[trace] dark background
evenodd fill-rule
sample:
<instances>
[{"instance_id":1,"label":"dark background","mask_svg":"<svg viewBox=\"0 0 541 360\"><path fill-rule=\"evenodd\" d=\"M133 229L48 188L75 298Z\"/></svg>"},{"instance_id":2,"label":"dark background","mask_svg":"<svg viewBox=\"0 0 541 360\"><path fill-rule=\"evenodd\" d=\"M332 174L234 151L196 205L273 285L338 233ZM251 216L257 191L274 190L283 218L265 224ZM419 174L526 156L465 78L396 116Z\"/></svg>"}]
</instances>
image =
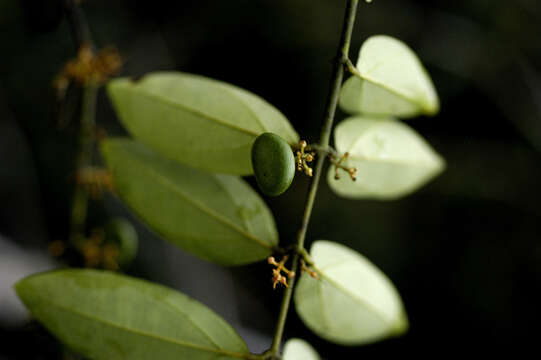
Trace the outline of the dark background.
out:
<instances>
[{"instance_id":1,"label":"dark background","mask_svg":"<svg viewBox=\"0 0 541 360\"><path fill-rule=\"evenodd\" d=\"M441 113L435 117L408 120L447 160L447 170L433 182L408 198L391 202L355 201L338 198L322 183L307 236L308 245L315 239L328 239L348 245L367 256L391 278L402 295L411 324L410 331L403 337L361 347L342 347L325 341L312 334L291 311L285 336L306 338L326 359L370 358L408 353L421 358L463 353L498 354L503 350L532 348L539 339L541 260L540 218L541 130L541 6L537 0L475 0L437 1L375 0L370 4L360 3L351 52L354 62L362 40L373 34L388 34L404 40L418 53L432 77L441 99ZM317 141L330 79L331 63L339 37L345 0L93 1L82 3L95 41L100 46L114 44L127 61L122 74L137 75L152 71L172 69L199 74L236 84L263 97L286 114L303 139ZM76 50L68 25L55 1L28 1L0 0L0 246L0 359L62 359L62 348L37 324L27 322L9 287L12 281L41 267L56 266L45 251L50 240L67 239L73 167L77 142L78 92L71 91L63 117L70 124L58 128L52 79ZM129 273L177 288L213 308L236 327L255 353L269 347L282 290L272 291L269 281L270 269L264 263L226 270L184 254L137 223L141 248L137 259ZM267 201L274 212L283 243L292 241L299 223L308 186L308 180L299 175L286 195ZM131 216L118 200L110 197L92 207L89 222L98 224L111 215ZM98 123L111 134L123 134L103 90L98 103ZM337 121L346 116L338 112Z\"/></svg>"}]
</instances>

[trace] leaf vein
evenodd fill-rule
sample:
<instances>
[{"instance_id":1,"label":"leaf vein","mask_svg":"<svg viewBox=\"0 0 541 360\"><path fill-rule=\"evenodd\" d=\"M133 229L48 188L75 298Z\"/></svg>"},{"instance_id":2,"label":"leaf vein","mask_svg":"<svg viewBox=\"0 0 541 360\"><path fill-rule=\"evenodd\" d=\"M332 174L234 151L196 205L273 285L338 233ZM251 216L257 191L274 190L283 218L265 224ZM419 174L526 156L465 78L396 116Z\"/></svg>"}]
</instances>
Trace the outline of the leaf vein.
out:
<instances>
[{"instance_id":1,"label":"leaf vein","mask_svg":"<svg viewBox=\"0 0 541 360\"><path fill-rule=\"evenodd\" d=\"M241 359L249 359L249 354L238 353L226 350L219 347L216 349L184 341L146 332L139 329L135 329L112 322L105 319L88 314L84 312L75 310L66 306L42 298L42 303L47 303L51 306L85 319L97 322L109 327L114 328L138 335L155 339L160 341L174 344L180 346L213 353L235 357Z\"/></svg>"},{"instance_id":2,"label":"leaf vein","mask_svg":"<svg viewBox=\"0 0 541 360\"><path fill-rule=\"evenodd\" d=\"M144 167L150 173L154 175L156 179L164 185L168 187L187 202L204 213L205 213L219 222L229 227L237 232L241 235L250 240L254 241L259 244L267 248L272 248L272 246L261 239L247 232L243 229L229 220L220 215L216 212L208 207L193 199L188 196L178 189L178 187L175 187L173 183L159 172L148 167Z\"/></svg>"},{"instance_id":3,"label":"leaf vein","mask_svg":"<svg viewBox=\"0 0 541 360\"><path fill-rule=\"evenodd\" d=\"M393 88L386 85L385 84L371 78L367 75L359 72L359 75L355 75L361 79L368 82L380 87L394 95L410 102L421 108L422 110L427 111L431 111L424 103L415 99L410 96L404 94Z\"/></svg>"},{"instance_id":4,"label":"leaf vein","mask_svg":"<svg viewBox=\"0 0 541 360\"><path fill-rule=\"evenodd\" d=\"M355 300L362 306L371 309L373 313L377 315L383 322L390 326L389 320L377 309L372 305L346 288L344 286L327 275L315 266L314 265L314 269L320 274L322 278L320 281L326 280L327 281L338 290L343 292L346 295L350 297Z\"/></svg>"},{"instance_id":5,"label":"leaf vein","mask_svg":"<svg viewBox=\"0 0 541 360\"><path fill-rule=\"evenodd\" d=\"M250 135L257 136L259 135L259 133L240 127L234 125L228 122L219 119L210 115L189 107L180 103L169 100L165 98L144 90L135 88L132 90L139 92L141 95L146 96L166 105L171 107L178 108L195 115L216 123L222 126L228 127L230 128Z\"/></svg>"}]
</instances>

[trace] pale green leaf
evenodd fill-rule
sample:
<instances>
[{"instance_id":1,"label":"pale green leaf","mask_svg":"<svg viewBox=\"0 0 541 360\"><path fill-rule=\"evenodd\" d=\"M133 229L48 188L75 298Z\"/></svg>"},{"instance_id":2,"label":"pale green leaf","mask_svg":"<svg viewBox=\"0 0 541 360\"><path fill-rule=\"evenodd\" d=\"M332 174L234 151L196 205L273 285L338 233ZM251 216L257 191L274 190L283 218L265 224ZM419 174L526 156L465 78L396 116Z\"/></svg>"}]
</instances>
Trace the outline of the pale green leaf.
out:
<instances>
[{"instance_id":1,"label":"pale green leaf","mask_svg":"<svg viewBox=\"0 0 541 360\"><path fill-rule=\"evenodd\" d=\"M309 343L301 339L294 338L287 341L284 347L282 358L284 360L321 360L318 354Z\"/></svg>"},{"instance_id":2,"label":"pale green leaf","mask_svg":"<svg viewBox=\"0 0 541 360\"><path fill-rule=\"evenodd\" d=\"M160 285L104 271L70 269L35 275L22 280L16 284L16 292L35 318L61 341L80 354L94 360L175 360L182 359L205 360L246 359L249 353L246 344L229 324L207 307L186 295Z\"/></svg>"},{"instance_id":3,"label":"pale green leaf","mask_svg":"<svg viewBox=\"0 0 541 360\"><path fill-rule=\"evenodd\" d=\"M335 147L341 153L349 153L348 157L343 164L357 169L357 176L356 181L352 181L348 174L339 169L340 179L336 181L334 167L329 168L328 181L331 189L339 195L351 198L393 199L407 195L419 188L443 171L445 164L444 160L435 152L425 140L406 124L392 119L354 117L345 120L338 125L335 130Z\"/></svg>"},{"instance_id":4,"label":"pale green leaf","mask_svg":"<svg viewBox=\"0 0 541 360\"><path fill-rule=\"evenodd\" d=\"M358 345L374 342L388 337L397 336L405 332L408 327L407 317L399 294L389 279L376 267L360 254L342 245L328 241L318 241L313 244L310 253L315 264L314 269L319 274L319 279L312 278L307 272L303 273L295 291L294 299L297 312L305 324L318 335L330 341L345 345Z\"/></svg>"},{"instance_id":5,"label":"pale green leaf","mask_svg":"<svg viewBox=\"0 0 541 360\"><path fill-rule=\"evenodd\" d=\"M344 111L354 114L359 113L375 115L391 115L401 117L412 117L420 114L433 115L439 111L439 100L432 81L415 53L405 44L399 40L388 36L379 35L371 37L365 41L361 48L357 65L358 76L352 76L344 83L340 98L340 104Z\"/></svg>"},{"instance_id":6,"label":"pale green leaf","mask_svg":"<svg viewBox=\"0 0 541 360\"><path fill-rule=\"evenodd\" d=\"M286 118L274 107L256 95L229 84L196 75L176 72L155 72L147 75L136 81L125 78L113 79L108 86L108 92L120 119L126 128L137 138L163 155L193 167L213 172L246 175L251 174L250 152L251 146L256 137L265 132L275 133L291 144L298 143L298 136Z\"/></svg>"},{"instance_id":7,"label":"pale green leaf","mask_svg":"<svg viewBox=\"0 0 541 360\"><path fill-rule=\"evenodd\" d=\"M251 187L238 177L229 175L212 174L194 169L163 157L141 144L131 140L119 139L111 139L104 142L102 150L112 174L116 191L123 200L151 229L181 248L206 260L225 265L238 265L261 260L271 254L273 247L279 241L273 217L264 202Z\"/></svg>"}]
</instances>

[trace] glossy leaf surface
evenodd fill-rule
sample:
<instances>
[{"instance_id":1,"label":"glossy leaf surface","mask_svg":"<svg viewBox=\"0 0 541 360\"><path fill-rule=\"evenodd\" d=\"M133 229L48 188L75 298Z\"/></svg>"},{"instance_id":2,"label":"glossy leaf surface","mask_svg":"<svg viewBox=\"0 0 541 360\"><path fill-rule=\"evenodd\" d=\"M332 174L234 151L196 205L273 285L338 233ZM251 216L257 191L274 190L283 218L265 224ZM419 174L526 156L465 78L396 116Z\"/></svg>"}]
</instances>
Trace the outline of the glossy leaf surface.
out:
<instances>
[{"instance_id":1,"label":"glossy leaf surface","mask_svg":"<svg viewBox=\"0 0 541 360\"><path fill-rule=\"evenodd\" d=\"M298 142L298 136L286 118L274 107L256 95L229 84L196 75L176 72L157 72L146 75L138 81L122 78L112 80L108 86L108 92L120 119L126 128L137 138L163 155L193 167L213 172L246 175L252 173L250 158L251 145L257 136L265 132L274 132L292 144Z\"/></svg>"},{"instance_id":2,"label":"glossy leaf surface","mask_svg":"<svg viewBox=\"0 0 541 360\"><path fill-rule=\"evenodd\" d=\"M328 181L331 189L342 197L357 198L395 199L409 194L425 184L441 172L445 166L445 162L420 135L407 125L402 122L390 119L353 117L339 123L335 130L335 147L341 153L349 153L348 157L344 162L345 166L357 168L357 174L356 181L352 181L346 172L339 170L340 179L336 181L334 167L329 168Z\"/></svg>"},{"instance_id":3,"label":"glossy leaf surface","mask_svg":"<svg viewBox=\"0 0 541 360\"><path fill-rule=\"evenodd\" d=\"M294 338L287 341L284 347L284 351L282 356L283 360L320 360L319 354L317 353L309 343L301 339Z\"/></svg>"},{"instance_id":4,"label":"glossy leaf surface","mask_svg":"<svg viewBox=\"0 0 541 360\"><path fill-rule=\"evenodd\" d=\"M111 139L104 142L102 150L112 174L116 191L125 203L154 231L183 249L206 260L225 265L237 265L258 261L270 255L272 247L278 243L278 237L273 217L266 205L253 189L237 176L212 174L194 169L163 157L141 144L131 140L119 139Z\"/></svg>"},{"instance_id":5,"label":"glossy leaf surface","mask_svg":"<svg viewBox=\"0 0 541 360\"><path fill-rule=\"evenodd\" d=\"M17 294L34 316L50 331L65 344L87 358L97 360L111 360L115 359L130 360L172 360L183 359L206 360L244 359L248 353L247 346L235 331L219 316L202 304L183 294L163 286L117 274L103 271L70 269L30 276L16 284Z\"/></svg>"},{"instance_id":6,"label":"glossy leaf surface","mask_svg":"<svg viewBox=\"0 0 541 360\"><path fill-rule=\"evenodd\" d=\"M388 337L400 335L408 329L408 321L399 294L389 279L376 267L360 254L342 245L328 241L316 241L313 245L310 253L315 264L314 268L321 279L314 279L308 273L304 272L295 291L294 300L298 314L307 326L318 335L330 341L345 345L357 345L374 342Z\"/></svg>"},{"instance_id":7,"label":"glossy leaf surface","mask_svg":"<svg viewBox=\"0 0 541 360\"><path fill-rule=\"evenodd\" d=\"M412 117L420 114L433 115L439 111L439 100L432 81L415 53L405 44L399 40L388 36L379 35L371 37L365 41L361 48L358 61L356 66L359 76L352 76L344 84L340 98L340 104L344 111L354 114L359 113L374 115L391 115L401 117Z\"/></svg>"}]
</instances>

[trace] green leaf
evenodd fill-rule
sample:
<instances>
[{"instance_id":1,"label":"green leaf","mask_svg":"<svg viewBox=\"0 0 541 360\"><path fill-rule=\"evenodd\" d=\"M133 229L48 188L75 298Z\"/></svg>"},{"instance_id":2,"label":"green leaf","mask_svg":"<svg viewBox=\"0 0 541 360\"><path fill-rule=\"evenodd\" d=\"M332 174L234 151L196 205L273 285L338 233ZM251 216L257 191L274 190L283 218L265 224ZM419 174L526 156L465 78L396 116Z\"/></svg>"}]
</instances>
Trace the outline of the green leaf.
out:
<instances>
[{"instance_id":1,"label":"green leaf","mask_svg":"<svg viewBox=\"0 0 541 360\"><path fill-rule=\"evenodd\" d=\"M389 279L376 267L360 254L342 245L328 241L316 241L311 248L311 255L315 264L314 268L320 279L314 279L305 271L301 277L295 292L294 300L298 314L307 326L318 335L330 341L345 345L357 345L369 343L393 336L397 336L405 332L408 327L408 321L399 294Z\"/></svg>"},{"instance_id":2,"label":"green leaf","mask_svg":"<svg viewBox=\"0 0 541 360\"><path fill-rule=\"evenodd\" d=\"M120 197L151 229L181 248L206 260L225 265L239 265L261 260L271 254L273 247L279 242L273 216L263 201L251 187L238 177L229 175L211 174L194 169L163 157L137 142L123 139L110 139L103 142L102 150L109 168L112 172L115 188Z\"/></svg>"},{"instance_id":3,"label":"green leaf","mask_svg":"<svg viewBox=\"0 0 541 360\"><path fill-rule=\"evenodd\" d=\"M146 75L136 82L127 78L119 78L111 81L108 85L108 92L120 119L127 129L138 139L165 156L196 168L214 172L244 175L251 174L250 151L253 142L257 136L265 132L272 132L279 135L292 145L298 142L298 136L285 117L274 107L256 95L232 85L200 76L175 72L157 72Z\"/></svg>"},{"instance_id":4,"label":"green leaf","mask_svg":"<svg viewBox=\"0 0 541 360\"><path fill-rule=\"evenodd\" d=\"M340 153L349 153L348 157L343 164L357 169L357 176L356 181L352 181L348 174L339 169L340 180L335 179L334 167L329 168L328 181L332 190L341 196L351 198L372 198L384 200L393 199L407 195L419 188L443 171L445 164L444 160L436 153L424 139L408 126L402 122L390 119L353 117L342 122L335 128L335 146Z\"/></svg>"},{"instance_id":5,"label":"green leaf","mask_svg":"<svg viewBox=\"0 0 541 360\"><path fill-rule=\"evenodd\" d=\"M65 344L85 357L96 360L124 359L128 360L158 359L163 360L194 359L215 360L236 359L245 359L249 353L246 344L229 324L207 307L186 295L160 285L137 279L104 271L71 269L51 272L31 276L18 282L15 287L17 294L32 314L50 331Z\"/></svg>"},{"instance_id":6,"label":"green leaf","mask_svg":"<svg viewBox=\"0 0 541 360\"><path fill-rule=\"evenodd\" d=\"M392 115L400 117L412 117L420 114L433 115L439 111L439 100L432 81L417 56L406 44L392 37L380 35L371 37L365 41L361 48L357 65L358 75L350 77L344 84L341 92L340 103L343 110L352 114L361 113L375 115Z\"/></svg>"},{"instance_id":7,"label":"green leaf","mask_svg":"<svg viewBox=\"0 0 541 360\"><path fill-rule=\"evenodd\" d=\"M282 359L285 360L321 360L318 354L309 343L301 339L294 338L287 341L285 345L283 354Z\"/></svg>"}]
</instances>

